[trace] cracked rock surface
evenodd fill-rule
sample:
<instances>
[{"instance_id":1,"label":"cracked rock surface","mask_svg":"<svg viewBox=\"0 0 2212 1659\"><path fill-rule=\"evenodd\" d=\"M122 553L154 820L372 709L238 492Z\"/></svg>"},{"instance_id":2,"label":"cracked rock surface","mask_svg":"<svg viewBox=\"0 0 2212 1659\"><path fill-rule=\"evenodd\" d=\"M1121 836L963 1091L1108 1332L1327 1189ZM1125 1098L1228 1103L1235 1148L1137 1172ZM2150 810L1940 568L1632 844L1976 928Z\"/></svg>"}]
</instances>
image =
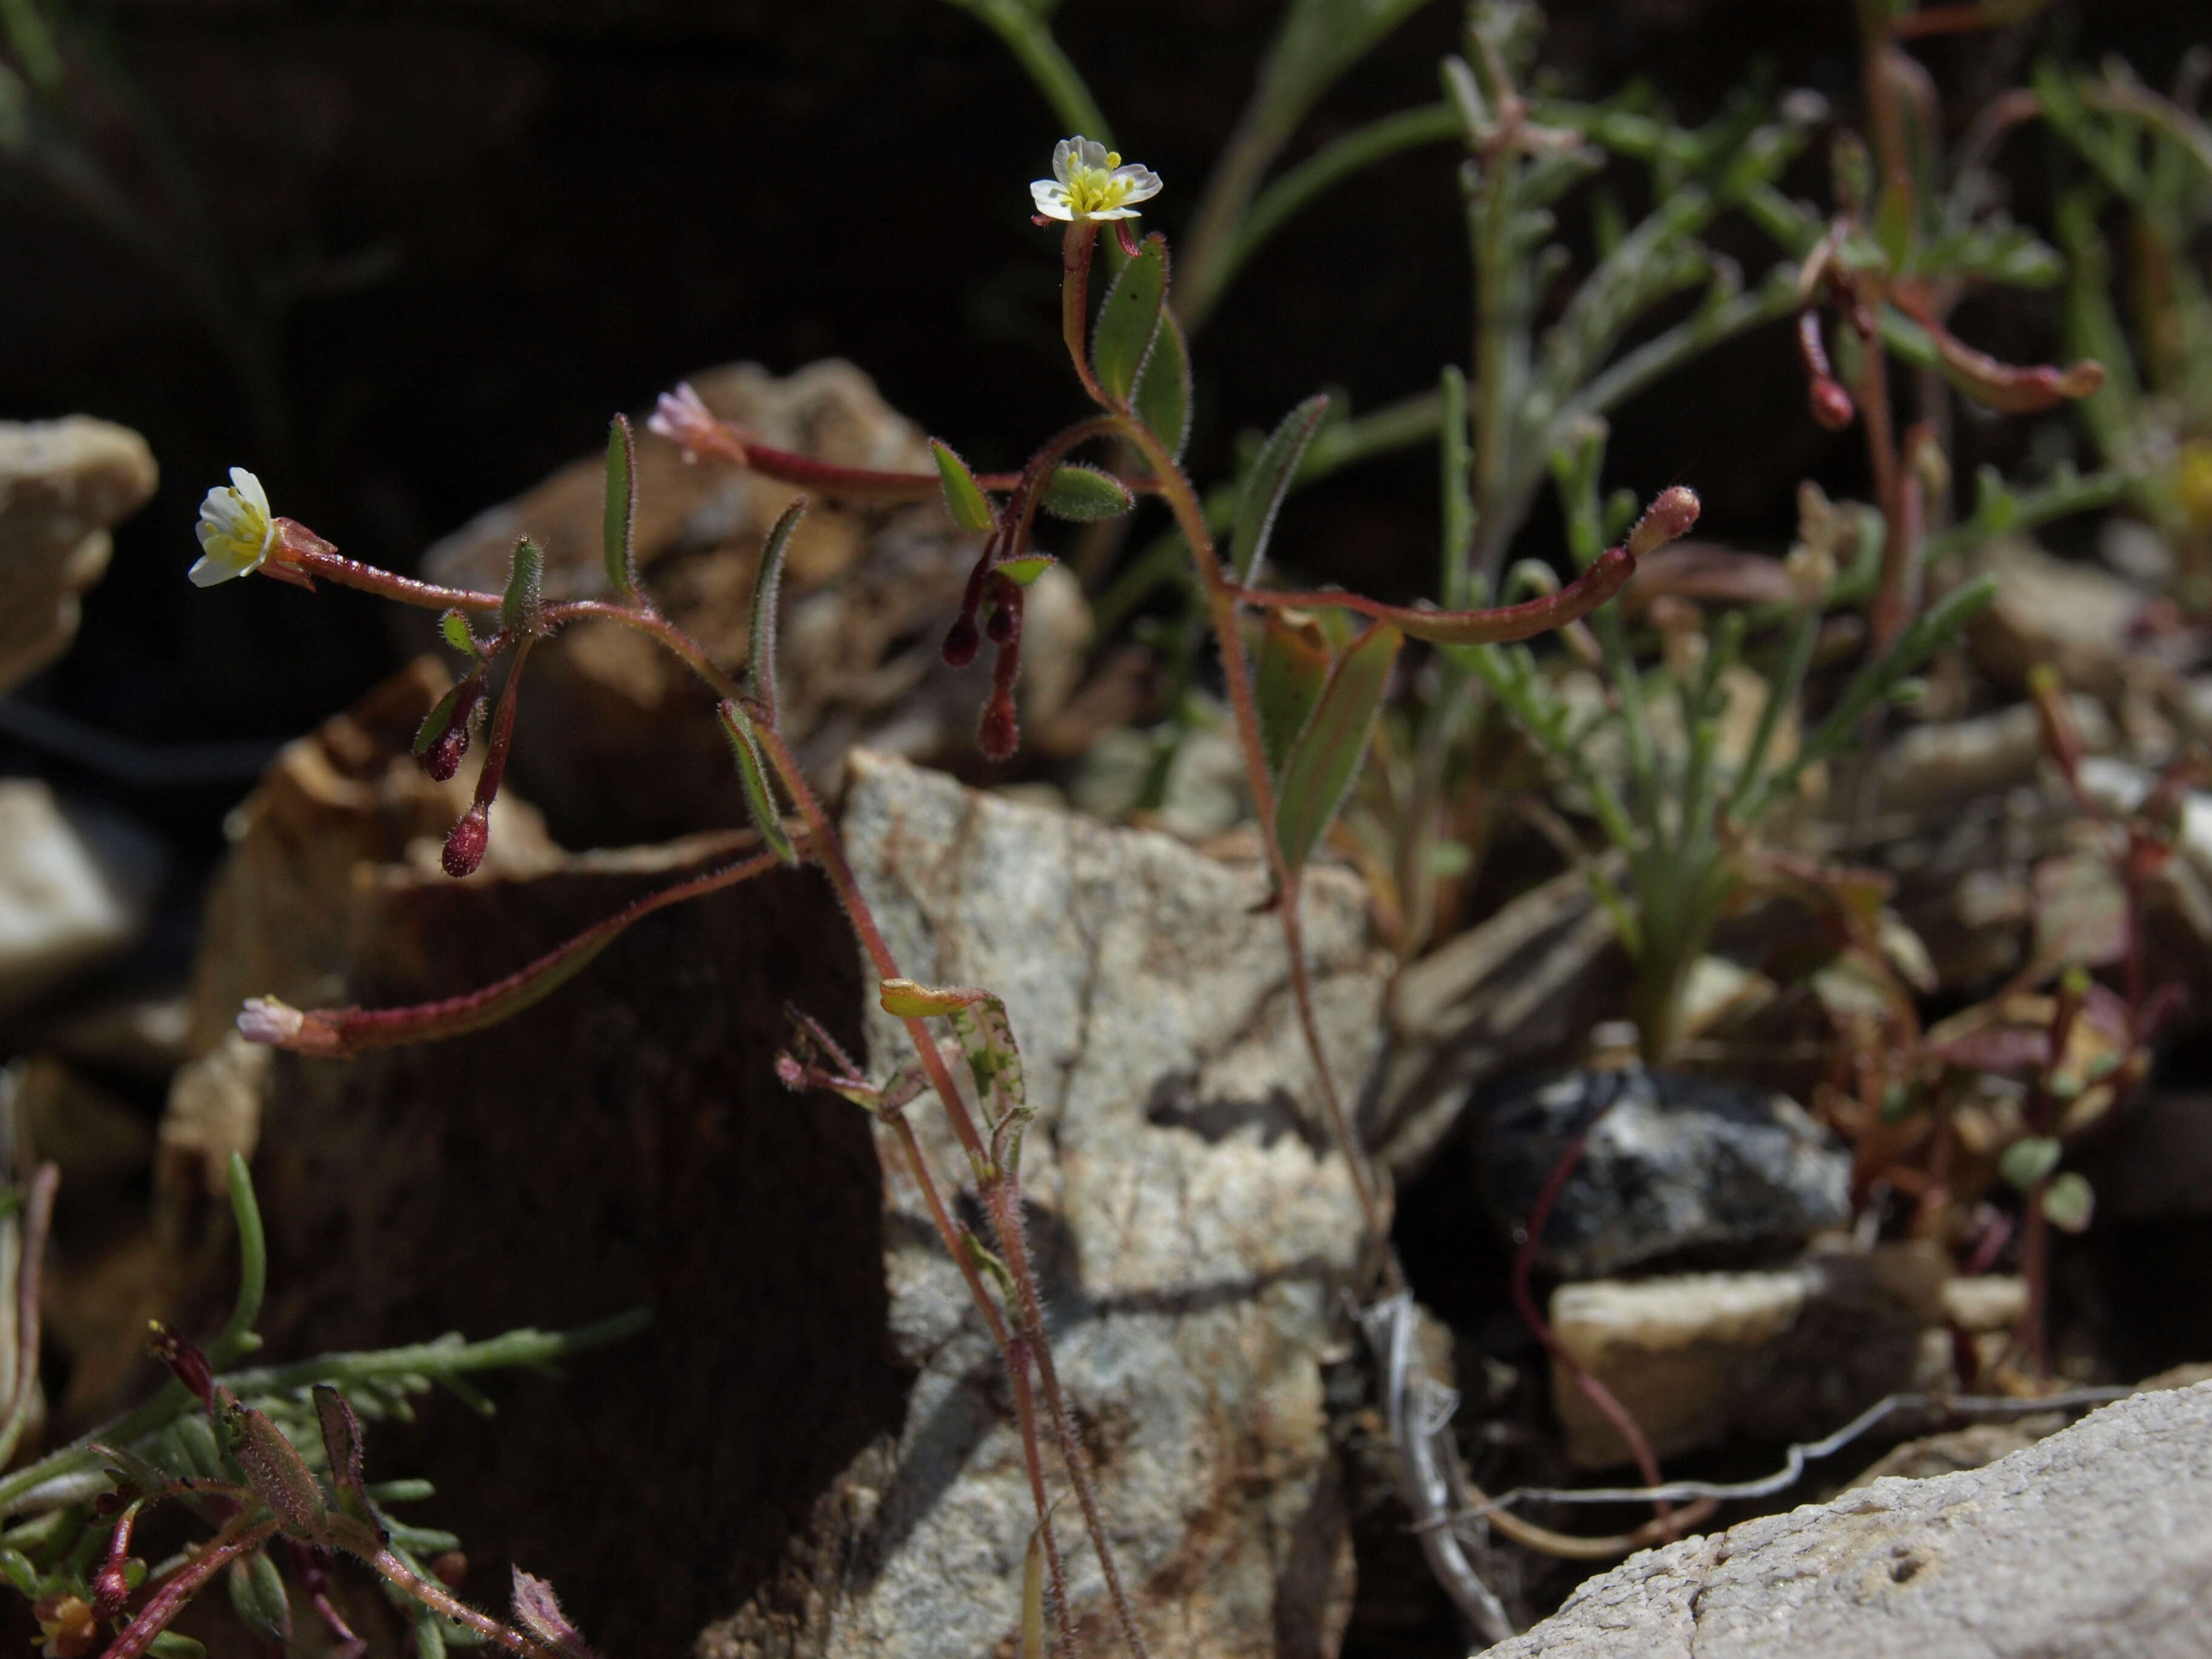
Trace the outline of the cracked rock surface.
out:
<instances>
[{"instance_id":1,"label":"cracked rock surface","mask_svg":"<svg viewBox=\"0 0 2212 1659\"><path fill-rule=\"evenodd\" d=\"M901 762L856 750L843 825L857 876L904 972L923 982L988 986L1005 1000L1036 1111L1021 1155L1025 1204L1060 1372L1095 1468L1107 1525L1155 1655L1289 1659L1333 1653L1347 1608L1349 1550L1326 1437L1319 1357L1335 1328L1333 1297L1356 1256L1359 1212L1345 1165L1328 1146L1288 988L1285 958L1259 866L1217 864L1170 839L981 794ZM1022 1559L1034 1517L999 1362L890 1131L878 1126L890 1339L914 1377L897 1433L855 1460L817 1508L809 1543L741 1613L702 1637L701 1656L970 1656L1012 1651ZM1308 933L1322 1025L1348 1096L1371 1060L1380 1031L1381 962L1367 945L1364 893L1342 872L1320 870L1308 885ZM1067 1504L1058 1522L1085 1651L1116 1641L1079 1512ZM921 1100L908 1111L941 1182L966 1172L939 1108ZM909 1050L901 1024L872 1008L866 1030L871 1071L879 1076Z\"/></svg>"},{"instance_id":2,"label":"cracked rock surface","mask_svg":"<svg viewBox=\"0 0 2212 1659\"><path fill-rule=\"evenodd\" d=\"M1489 1652L1489 1659L1766 1659L1767 1656L1819 1655L1821 1659L2184 1659L2206 1651L2205 1608L2212 1594L2212 1383L2132 1396L1993 1465L1929 1480L1882 1479L1826 1504L1809 1505L1638 1555L1581 1587L1555 1616Z\"/></svg>"}]
</instances>

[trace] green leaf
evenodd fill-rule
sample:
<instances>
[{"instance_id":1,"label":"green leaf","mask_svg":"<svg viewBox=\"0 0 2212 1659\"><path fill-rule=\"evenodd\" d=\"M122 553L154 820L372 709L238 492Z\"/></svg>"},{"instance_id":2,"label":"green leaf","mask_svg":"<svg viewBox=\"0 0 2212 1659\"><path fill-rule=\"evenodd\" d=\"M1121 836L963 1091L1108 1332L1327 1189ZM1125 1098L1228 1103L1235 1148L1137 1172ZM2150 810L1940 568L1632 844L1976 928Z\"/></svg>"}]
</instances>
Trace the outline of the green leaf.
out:
<instances>
[{"instance_id":1,"label":"green leaf","mask_svg":"<svg viewBox=\"0 0 2212 1659\"><path fill-rule=\"evenodd\" d=\"M992 567L994 572L1022 586L1031 586L1048 568L1059 562L1052 555L1032 553L998 562Z\"/></svg>"},{"instance_id":2,"label":"green leaf","mask_svg":"<svg viewBox=\"0 0 2212 1659\"><path fill-rule=\"evenodd\" d=\"M1404 635L1389 624L1377 624L1357 640L1339 662L1304 730L1285 758L1277 805L1276 832L1286 863L1292 873L1301 869L1339 810L1367 742Z\"/></svg>"},{"instance_id":3,"label":"green leaf","mask_svg":"<svg viewBox=\"0 0 2212 1659\"><path fill-rule=\"evenodd\" d=\"M606 451L603 532L604 554L609 586L622 600L632 600L637 593L633 548L635 507L635 445L628 417L618 413L611 422Z\"/></svg>"},{"instance_id":4,"label":"green leaf","mask_svg":"<svg viewBox=\"0 0 2212 1659\"><path fill-rule=\"evenodd\" d=\"M300 1453L266 1414L219 1395L229 1454L244 1472L256 1495L275 1513L289 1536L319 1544L327 1543L329 1523L327 1504L321 1489Z\"/></svg>"},{"instance_id":5,"label":"green leaf","mask_svg":"<svg viewBox=\"0 0 2212 1659\"><path fill-rule=\"evenodd\" d=\"M293 1632L289 1600L282 1577L265 1551L258 1549L232 1563L227 1571L227 1584L232 1607L242 1622L264 1640L280 1644L289 1644Z\"/></svg>"},{"instance_id":6,"label":"green leaf","mask_svg":"<svg viewBox=\"0 0 2212 1659\"><path fill-rule=\"evenodd\" d=\"M750 817L767 844L784 863L795 866L799 861L794 849L784 830L780 811L760 750L753 722L741 704L726 700L718 706L718 713L738 767Z\"/></svg>"},{"instance_id":7,"label":"green leaf","mask_svg":"<svg viewBox=\"0 0 2212 1659\"><path fill-rule=\"evenodd\" d=\"M1264 614L1255 671L1255 689L1261 744L1269 775L1279 781L1285 757L1307 723L1327 685L1332 664L1328 640L1318 621L1304 613L1269 611Z\"/></svg>"},{"instance_id":8,"label":"green leaf","mask_svg":"<svg viewBox=\"0 0 2212 1659\"><path fill-rule=\"evenodd\" d=\"M1242 583L1249 585L1256 578L1276 516L1307 446L1327 410L1329 400L1324 392L1305 400L1287 414L1255 454L1239 484L1231 528L1230 564Z\"/></svg>"},{"instance_id":9,"label":"green leaf","mask_svg":"<svg viewBox=\"0 0 2212 1659\"><path fill-rule=\"evenodd\" d=\"M1047 482L1041 502L1045 510L1059 519L1077 522L1092 522L1119 517L1131 511L1135 502L1133 495L1121 482L1097 468L1080 463L1068 463L1055 467Z\"/></svg>"},{"instance_id":10,"label":"green leaf","mask_svg":"<svg viewBox=\"0 0 2212 1659\"><path fill-rule=\"evenodd\" d=\"M163 1630L150 1639L145 1650L151 1659L205 1659L206 1649L198 1640L173 1630Z\"/></svg>"},{"instance_id":11,"label":"green leaf","mask_svg":"<svg viewBox=\"0 0 2212 1659\"><path fill-rule=\"evenodd\" d=\"M1115 402L1126 403L1136 385L1158 336L1168 280L1168 256L1164 238L1157 232L1146 238L1138 257L1129 261L1117 276L1102 303L1095 329L1092 353L1094 374L1102 389Z\"/></svg>"},{"instance_id":12,"label":"green leaf","mask_svg":"<svg viewBox=\"0 0 2212 1659\"><path fill-rule=\"evenodd\" d=\"M2076 1171L2069 1171L2054 1176L2044 1191L2043 1211L2051 1224L2071 1234L2085 1231L2094 1217L2094 1193L2087 1177Z\"/></svg>"},{"instance_id":13,"label":"green leaf","mask_svg":"<svg viewBox=\"0 0 2212 1659\"><path fill-rule=\"evenodd\" d=\"M2008 1184L2023 1192L2030 1191L2053 1171L2061 1156L2061 1144L2053 1138L2030 1136L2016 1140L2004 1149L1999 1158L1999 1171Z\"/></svg>"},{"instance_id":14,"label":"green leaf","mask_svg":"<svg viewBox=\"0 0 2212 1659\"><path fill-rule=\"evenodd\" d=\"M536 632L542 600L543 550L527 536L519 538L512 556L509 574L501 602L501 615L503 626L513 632L526 634Z\"/></svg>"},{"instance_id":15,"label":"green leaf","mask_svg":"<svg viewBox=\"0 0 2212 1659\"><path fill-rule=\"evenodd\" d=\"M778 718L776 674L776 634L781 583L789 543L808 504L804 497L793 501L778 520L767 537L756 575L750 626L746 687L769 721L773 722Z\"/></svg>"},{"instance_id":16,"label":"green leaf","mask_svg":"<svg viewBox=\"0 0 2212 1659\"><path fill-rule=\"evenodd\" d=\"M463 689L464 682L449 689L426 715L413 741L411 752L417 758L423 757L446 728Z\"/></svg>"},{"instance_id":17,"label":"green leaf","mask_svg":"<svg viewBox=\"0 0 2212 1659\"><path fill-rule=\"evenodd\" d=\"M995 518L987 496L961 458L947 444L933 438L928 442L940 477L948 510L958 527L975 534L988 534L995 526Z\"/></svg>"},{"instance_id":18,"label":"green leaf","mask_svg":"<svg viewBox=\"0 0 2212 1659\"><path fill-rule=\"evenodd\" d=\"M1046 1659L1046 1637L1044 1585L1046 1574L1045 1520L1041 1517L1032 1530L1025 1554L1022 1593L1020 1659Z\"/></svg>"},{"instance_id":19,"label":"green leaf","mask_svg":"<svg viewBox=\"0 0 2212 1659\"><path fill-rule=\"evenodd\" d=\"M465 614L458 609L451 609L443 613L440 620L440 628L442 637L451 648L472 659L480 659L480 653Z\"/></svg>"},{"instance_id":20,"label":"green leaf","mask_svg":"<svg viewBox=\"0 0 2212 1659\"><path fill-rule=\"evenodd\" d=\"M1193 404L1192 385L1188 349L1182 328L1172 311L1162 310L1162 325L1138 380L1132 399L1134 416L1164 445L1172 458L1180 462L1190 433Z\"/></svg>"},{"instance_id":21,"label":"green leaf","mask_svg":"<svg viewBox=\"0 0 2212 1659\"><path fill-rule=\"evenodd\" d=\"M0 1575L24 1597L34 1599L39 1594L39 1573L28 1558L16 1548L0 1548Z\"/></svg>"}]
</instances>

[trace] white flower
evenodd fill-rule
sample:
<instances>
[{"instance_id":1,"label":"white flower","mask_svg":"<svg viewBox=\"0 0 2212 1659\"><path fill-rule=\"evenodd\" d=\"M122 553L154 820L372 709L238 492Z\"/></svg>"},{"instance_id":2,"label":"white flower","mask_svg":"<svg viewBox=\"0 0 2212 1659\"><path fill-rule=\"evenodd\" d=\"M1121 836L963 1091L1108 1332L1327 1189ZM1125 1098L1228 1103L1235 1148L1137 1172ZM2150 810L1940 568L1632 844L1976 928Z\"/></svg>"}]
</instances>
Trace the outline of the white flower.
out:
<instances>
[{"instance_id":1,"label":"white flower","mask_svg":"<svg viewBox=\"0 0 2212 1659\"><path fill-rule=\"evenodd\" d=\"M282 1048L299 1036L306 1022L302 1012L276 998L248 998L236 1020L237 1030L249 1042Z\"/></svg>"},{"instance_id":2,"label":"white flower","mask_svg":"<svg viewBox=\"0 0 2212 1659\"><path fill-rule=\"evenodd\" d=\"M231 486L210 489L201 507L197 534L204 553L187 573L193 584L206 587L249 573L263 565L277 538L264 488L254 474L239 466L230 469Z\"/></svg>"},{"instance_id":3,"label":"white flower","mask_svg":"<svg viewBox=\"0 0 2212 1659\"><path fill-rule=\"evenodd\" d=\"M1049 217L1067 222L1126 219L1139 216L1132 204L1150 199L1163 188L1160 177L1141 164L1123 164L1119 154L1079 135L1060 142L1054 146L1052 179L1035 180L1031 187L1037 211Z\"/></svg>"},{"instance_id":4,"label":"white flower","mask_svg":"<svg viewBox=\"0 0 2212 1659\"><path fill-rule=\"evenodd\" d=\"M660 393L654 412L647 420L647 429L679 445L685 462L695 462L702 453L718 453L743 465L746 459L743 444L713 413L689 382L680 382L672 392Z\"/></svg>"}]
</instances>

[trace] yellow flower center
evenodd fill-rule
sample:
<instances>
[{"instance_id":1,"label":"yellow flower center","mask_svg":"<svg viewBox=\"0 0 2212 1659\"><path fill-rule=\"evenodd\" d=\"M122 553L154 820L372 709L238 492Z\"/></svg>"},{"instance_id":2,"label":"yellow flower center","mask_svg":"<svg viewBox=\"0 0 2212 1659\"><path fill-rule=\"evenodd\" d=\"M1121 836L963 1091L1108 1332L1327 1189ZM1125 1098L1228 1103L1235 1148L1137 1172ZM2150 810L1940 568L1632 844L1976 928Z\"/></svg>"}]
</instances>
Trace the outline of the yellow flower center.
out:
<instances>
[{"instance_id":1,"label":"yellow flower center","mask_svg":"<svg viewBox=\"0 0 2212 1659\"><path fill-rule=\"evenodd\" d=\"M1108 151L1103 167L1075 167L1066 186L1070 209L1077 217L1119 207L1125 201L1132 187L1130 179L1115 178L1112 172L1122 163L1119 152Z\"/></svg>"}]
</instances>

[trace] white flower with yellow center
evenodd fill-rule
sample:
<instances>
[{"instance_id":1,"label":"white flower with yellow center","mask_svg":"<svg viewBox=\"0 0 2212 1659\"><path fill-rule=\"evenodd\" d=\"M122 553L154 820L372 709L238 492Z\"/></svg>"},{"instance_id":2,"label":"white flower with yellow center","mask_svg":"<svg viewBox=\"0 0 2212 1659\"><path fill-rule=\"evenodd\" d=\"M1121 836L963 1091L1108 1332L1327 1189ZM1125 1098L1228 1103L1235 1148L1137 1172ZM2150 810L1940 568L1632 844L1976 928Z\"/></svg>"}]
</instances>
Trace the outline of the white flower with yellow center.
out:
<instances>
[{"instance_id":1,"label":"white flower with yellow center","mask_svg":"<svg viewBox=\"0 0 2212 1659\"><path fill-rule=\"evenodd\" d=\"M1036 208L1043 216L1066 222L1120 220L1139 216L1133 204L1150 199L1163 188L1159 176L1140 164L1124 164L1119 154L1079 135L1060 142L1054 146L1052 179L1035 180L1031 187Z\"/></svg>"},{"instance_id":2,"label":"white flower with yellow center","mask_svg":"<svg viewBox=\"0 0 2212 1659\"><path fill-rule=\"evenodd\" d=\"M265 490L256 475L240 467L231 468L231 485L210 489L202 503L197 531L204 555L187 573L194 585L209 586L254 571L264 562L277 538Z\"/></svg>"}]
</instances>

